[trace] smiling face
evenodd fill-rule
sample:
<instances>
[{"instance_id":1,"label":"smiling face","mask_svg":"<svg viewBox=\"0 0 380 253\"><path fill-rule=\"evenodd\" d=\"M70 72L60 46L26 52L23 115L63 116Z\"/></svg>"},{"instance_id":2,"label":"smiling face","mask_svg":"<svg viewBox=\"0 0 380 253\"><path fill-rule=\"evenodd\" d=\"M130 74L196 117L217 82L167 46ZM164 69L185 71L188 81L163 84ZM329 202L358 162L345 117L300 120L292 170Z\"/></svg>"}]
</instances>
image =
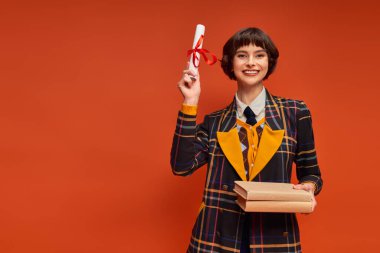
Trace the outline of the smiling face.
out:
<instances>
[{"instance_id":1,"label":"smiling face","mask_svg":"<svg viewBox=\"0 0 380 253\"><path fill-rule=\"evenodd\" d=\"M237 51L233 59L233 71L237 81L238 85L247 86L253 86L261 83L268 71L268 55L265 49L252 44L248 44L250 45L240 47Z\"/></svg>"}]
</instances>

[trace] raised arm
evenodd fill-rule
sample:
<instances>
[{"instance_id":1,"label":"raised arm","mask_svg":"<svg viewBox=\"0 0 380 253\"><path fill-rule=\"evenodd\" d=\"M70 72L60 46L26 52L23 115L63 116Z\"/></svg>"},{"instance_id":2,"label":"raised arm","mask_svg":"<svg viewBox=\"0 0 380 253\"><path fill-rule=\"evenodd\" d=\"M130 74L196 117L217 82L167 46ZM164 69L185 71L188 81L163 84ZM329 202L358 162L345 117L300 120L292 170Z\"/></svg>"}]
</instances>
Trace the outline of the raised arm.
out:
<instances>
[{"instance_id":1,"label":"raised arm","mask_svg":"<svg viewBox=\"0 0 380 253\"><path fill-rule=\"evenodd\" d=\"M204 121L201 125L196 125L196 120L197 106L201 90L200 87L200 79L199 74L196 79L192 79L194 73L187 69L189 64L188 62L187 68L183 71L182 79L178 82L178 86L184 98L181 111L178 114L177 123L173 139L171 154L171 165L173 173L177 175L185 176L190 174L203 165L208 162L208 120L206 116Z\"/></svg>"}]
</instances>

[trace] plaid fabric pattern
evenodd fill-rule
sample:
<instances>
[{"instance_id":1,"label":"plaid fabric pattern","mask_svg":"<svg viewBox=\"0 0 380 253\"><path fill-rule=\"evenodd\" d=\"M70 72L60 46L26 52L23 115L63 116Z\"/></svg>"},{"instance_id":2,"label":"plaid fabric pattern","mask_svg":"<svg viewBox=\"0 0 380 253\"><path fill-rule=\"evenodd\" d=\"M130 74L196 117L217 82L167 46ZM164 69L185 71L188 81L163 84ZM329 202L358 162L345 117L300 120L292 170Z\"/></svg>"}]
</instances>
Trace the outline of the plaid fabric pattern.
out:
<instances>
[{"instance_id":1,"label":"plaid fabric pattern","mask_svg":"<svg viewBox=\"0 0 380 253\"><path fill-rule=\"evenodd\" d=\"M249 172L250 168L248 156L248 151L251 146L254 143L249 143L249 139L247 135L250 134L257 134L258 138L258 142L257 144L259 147L262 132L263 130L262 126L257 126L253 132L249 132L246 128L237 124L238 133L240 142L241 143L241 147L243 158L244 166L245 168L247 181L249 181Z\"/></svg>"},{"instance_id":2,"label":"plaid fabric pattern","mask_svg":"<svg viewBox=\"0 0 380 253\"><path fill-rule=\"evenodd\" d=\"M256 132L258 136L258 141L259 139L258 145L260 145L260 142L263 129L262 126L260 126L256 128Z\"/></svg>"},{"instance_id":3,"label":"plaid fabric pattern","mask_svg":"<svg viewBox=\"0 0 380 253\"><path fill-rule=\"evenodd\" d=\"M226 158L217 140L216 132L227 132L236 127L236 107L235 100L226 108L205 116L204 121L200 124L196 125L196 117L179 112L171 152L171 162L172 170L175 175L188 176L207 163L206 181L200 209L193 228L187 252L191 253L200 252L216 252L223 253L240 252L240 246L243 230L243 224L249 215L249 230L250 252L275 252L288 253L301 252L299 232L296 215L285 213L246 213L235 203L236 195L233 191L234 181L241 180L238 174ZM296 164L297 179L301 182L313 182L316 186L316 195L320 192L322 185L321 175L316 157L310 113L304 102L300 101L273 96L267 91L265 114L265 123L273 130L283 129L285 133L281 144L277 151L263 169L253 180L265 182L282 182L289 183L292 172L292 163Z\"/></svg>"},{"instance_id":4,"label":"plaid fabric pattern","mask_svg":"<svg viewBox=\"0 0 380 253\"><path fill-rule=\"evenodd\" d=\"M238 125L237 127L238 131L239 138L240 140L243 158L243 159L246 175L247 182L249 179L249 165L248 158L249 142L247 134L248 134L247 130L245 128Z\"/></svg>"}]
</instances>

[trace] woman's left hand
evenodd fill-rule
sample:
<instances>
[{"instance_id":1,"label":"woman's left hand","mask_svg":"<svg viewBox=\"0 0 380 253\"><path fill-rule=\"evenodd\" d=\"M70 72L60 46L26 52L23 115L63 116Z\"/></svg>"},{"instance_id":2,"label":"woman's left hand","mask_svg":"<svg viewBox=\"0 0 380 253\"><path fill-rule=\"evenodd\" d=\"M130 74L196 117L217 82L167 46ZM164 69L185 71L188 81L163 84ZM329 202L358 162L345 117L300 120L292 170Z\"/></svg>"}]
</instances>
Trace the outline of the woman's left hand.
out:
<instances>
[{"instance_id":1,"label":"woman's left hand","mask_svg":"<svg viewBox=\"0 0 380 253\"><path fill-rule=\"evenodd\" d=\"M315 198L314 193L315 189L314 184L310 183L305 183L301 184L297 184L292 187L295 189L300 190L304 190L309 192L312 193L312 213L317 205L317 202Z\"/></svg>"}]
</instances>

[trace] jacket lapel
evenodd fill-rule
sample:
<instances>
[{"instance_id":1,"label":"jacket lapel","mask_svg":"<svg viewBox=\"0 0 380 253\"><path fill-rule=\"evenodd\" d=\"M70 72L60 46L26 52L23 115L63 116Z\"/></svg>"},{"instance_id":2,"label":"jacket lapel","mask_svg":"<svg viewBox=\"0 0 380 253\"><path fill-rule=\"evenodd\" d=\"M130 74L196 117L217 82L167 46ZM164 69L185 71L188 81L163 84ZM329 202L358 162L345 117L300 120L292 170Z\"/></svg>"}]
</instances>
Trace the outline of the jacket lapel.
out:
<instances>
[{"instance_id":1,"label":"jacket lapel","mask_svg":"<svg viewBox=\"0 0 380 253\"><path fill-rule=\"evenodd\" d=\"M262 170L268 163L281 145L285 130L284 132L280 109L271 94L266 90L265 120L266 119L262 134L261 136L260 143L255 160L253 168L250 171L250 181L254 179Z\"/></svg>"},{"instance_id":2,"label":"jacket lapel","mask_svg":"<svg viewBox=\"0 0 380 253\"><path fill-rule=\"evenodd\" d=\"M223 152L227 159L233 167L241 179L241 180L246 181L246 175L245 171L241 146L236 125L236 102L234 97L233 102L226 108L226 112L223 114L221 122L218 128L220 131L217 132L217 136L218 142Z\"/></svg>"},{"instance_id":3,"label":"jacket lapel","mask_svg":"<svg viewBox=\"0 0 380 253\"><path fill-rule=\"evenodd\" d=\"M261 138L260 143L253 167L250 170L250 181L256 177L268 163L281 145L284 134L282 119L279 107L271 94L266 89L265 119L266 119ZM236 125L236 102L234 97L233 102L227 107L225 112L222 117L217 135L218 143L219 143L224 154L237 173L243 181L247 181L244 165L241 145Z\"/></svg>"}]
</instances>

